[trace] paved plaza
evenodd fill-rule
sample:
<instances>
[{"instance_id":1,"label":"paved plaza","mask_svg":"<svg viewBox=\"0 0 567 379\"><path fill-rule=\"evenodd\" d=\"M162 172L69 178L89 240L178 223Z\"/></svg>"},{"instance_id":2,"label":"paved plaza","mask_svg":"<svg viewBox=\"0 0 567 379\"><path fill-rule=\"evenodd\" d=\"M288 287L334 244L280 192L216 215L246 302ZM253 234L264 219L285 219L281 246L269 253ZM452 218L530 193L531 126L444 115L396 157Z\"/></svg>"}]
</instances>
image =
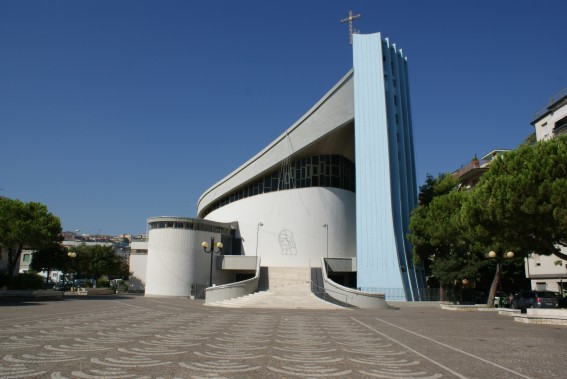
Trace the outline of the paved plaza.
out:
<instances>
[{"instance_id":1,"label":"paved plaza","mask_svg":"<svg viewBox=\"0 0 567 379\"><path fill-rule=\"evenodd\" d=\"M201 301L173 298L150 298L133 295L113 295L105 297L68 297L64 300L0 305L0 378L270 378L567 378L567 328L563 326L521 324L494 312L456 312L441 310L438 304L399 304L400 310L327 310L237 309L206 307Z\"/></svg>"}]
</instances>

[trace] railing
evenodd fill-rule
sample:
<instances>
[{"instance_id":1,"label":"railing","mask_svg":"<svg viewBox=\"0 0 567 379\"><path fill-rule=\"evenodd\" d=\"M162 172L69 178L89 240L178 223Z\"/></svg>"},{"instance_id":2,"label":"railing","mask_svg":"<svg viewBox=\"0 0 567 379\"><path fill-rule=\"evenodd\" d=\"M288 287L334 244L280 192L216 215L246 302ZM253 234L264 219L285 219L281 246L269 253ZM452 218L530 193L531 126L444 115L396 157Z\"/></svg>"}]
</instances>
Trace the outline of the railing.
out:
<instances>
[{"instance_id":1,"label":"railing","mask_svg":"<svg viewBox=\"0 0 567 379\"><path fill-rule=\"evenodd\" d=\"M402 288L376 288L364 288L368 291L373 292L384 293L386 301L406 301L406 291ZM415 289L417 297L422 301L440 301L440 288L418 288Z\"/></svg>"},{"instance_id":2,"label":"railing","mask_svg":"<svg viewBox=\"0 0 567 379\"><path fill-rule=\"evenodd\" d=\"M348 296L348 304L359 308L370 309L384 309L395 308L386 303L384 293L374 293L352 289L341 285L329 279L327 275L325 259L323 256L321 259L321 269L323 282L325 290L330 297L334 298L338 301L342 301L343 296ZM337 294L342 294L336 298Z\"/></svg>"},{"instance_id":3,"label":"railing","mask_svg":"<svg viewBox=\"0 0 567 379\"><path fill-rule=\"evenodd\" d=\"M489 161L485 160L474 160L465 165L461 166L462 167L454 172L458 176L456 177L460 177L464 174L475 169L483 168Z\"/></svg>"},{"instance_id":4,"label":"railing","mask_svg":"<svg viewBox=\"0 0 567 379\"><path fill-rule=\"evenodd\" d=\"M205 288L205 303L208 304L217 301L227 300L251 294L258 291L258 287L260 270L260 258L258 257L256 264L256 269L255 276L252 278L237 282Z\"/></svg>"},{"instance_id":5,"label":"railing","mask_svg":"<svg viewBox=\"0 0 567 379\"><path fill-rule=\"evenodd\" d=\"M553 131L554 135L557 136L565 134L567 134L567 124L563 125L558 128L556 127Z\"/></svg>"},{"instance_id":6,"label":"railing","mask_svg":"<svg viewBox=\"0 0 567 379\"><path fill-rule=\"evenodd\" d=\"M349 305L349 295L335 291L322 287L317 284L311 279L311 290L316 296L320 297L324 300L330 302L337 302L341 305L345 307L352 307L352 305ZM333 293L336 296L328 296L327 292ZM344 295L344 301L337 299L341 299Z\"/></svg>"},{"instance_id":7,"label":"railing","mask_svg":"<svg viewBox=\"0 0 567 379\"><path fill-rule=\"evenodd\" d=\"M550 98L548 105L541 108L533 114L533 118L532 116L533 121L531 122L535 121L545 114L549 111L549 106L558 101L562 98L567 96L567 87L566 87L562 89L557 93Z\"/></svg>"}]
</instances>

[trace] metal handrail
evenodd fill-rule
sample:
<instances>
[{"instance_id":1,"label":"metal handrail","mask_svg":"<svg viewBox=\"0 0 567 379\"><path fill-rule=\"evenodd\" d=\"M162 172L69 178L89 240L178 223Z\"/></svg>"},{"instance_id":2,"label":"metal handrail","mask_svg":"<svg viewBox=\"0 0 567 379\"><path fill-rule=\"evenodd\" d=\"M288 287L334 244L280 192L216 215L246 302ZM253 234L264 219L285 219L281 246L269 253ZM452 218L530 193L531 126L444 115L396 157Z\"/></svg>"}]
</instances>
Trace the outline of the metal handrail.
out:
<instances>
[{"instance_id":1,"label":"metal handrail","mask_svg":"<svg viewBox=\"0 0 567 379\"><path fill-rule=\"evenodd\" d=\"M331 292L335 293L339 295L345 296L345 300L344 303L346 307L351 307L348 302L348 295L343 294L339 292L332 290L328 290L323 287L322 287L317 284L312 280L311 279L312 290L314 293L318 293L323 294L324 300L327 301L325 296L327 292ZM313 291L313 287L314 287L319 290L322 289L324 290L320 292L315 292Z\"/></svg>"},{"instance_id":2,"label":"metal handrail","mask_svg":"<svg viewBox=\"0 0 567 379\"><path fill-rule=\"evenodd\" d=\"M555 103L556 102L567 96L567 87L565 87L552 96L549 101L549 105L544 106L534 113L532 117L533 121L532 122L538 119L549 111L549 107Z\"/></svg>"}]
</instances>

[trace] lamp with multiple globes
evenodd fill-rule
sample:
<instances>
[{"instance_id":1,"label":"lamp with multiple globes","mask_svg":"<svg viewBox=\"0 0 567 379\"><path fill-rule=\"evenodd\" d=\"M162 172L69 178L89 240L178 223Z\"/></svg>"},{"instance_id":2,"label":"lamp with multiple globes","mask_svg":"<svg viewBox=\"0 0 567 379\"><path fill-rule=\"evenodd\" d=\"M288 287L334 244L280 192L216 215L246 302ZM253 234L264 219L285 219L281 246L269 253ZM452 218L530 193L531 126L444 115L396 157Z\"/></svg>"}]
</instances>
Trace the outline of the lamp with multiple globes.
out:
<instances>
[{"instance_id":1,"label":"lamp with multiple globes","mask_svg":"<svg viewBox=\"0 0 567 379\"><path fill-rule=\"evenodd\" d=\"M214 253L220 253L221 252L223 248L223 244L221 242L217 242L215 246L214 237L211 237L211 241L210 245L207 241L202 242L201 246L203 247L204 252L209 254L211 255L210 264L210 274L209 287L212 287L212 277L213 257ZM214 249L216 245L217 251L215 252ZM210 247L208 246L211 246L209 250L206 250Z\"/></svg>"}]
</instances>

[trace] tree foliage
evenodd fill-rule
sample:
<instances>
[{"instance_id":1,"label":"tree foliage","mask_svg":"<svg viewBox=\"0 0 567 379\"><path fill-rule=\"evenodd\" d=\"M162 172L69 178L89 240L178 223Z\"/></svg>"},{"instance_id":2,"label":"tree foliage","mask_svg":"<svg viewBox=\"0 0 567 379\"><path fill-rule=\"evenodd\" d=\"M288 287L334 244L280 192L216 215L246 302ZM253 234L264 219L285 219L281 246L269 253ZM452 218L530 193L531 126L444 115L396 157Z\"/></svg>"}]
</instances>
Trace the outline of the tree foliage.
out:
<instances>
[{"instance_id":1,"label":"tree foliage","mask_svg":"<svg viewBox=\"0 0 567 379\"><path fill-rule=\"evenodd\" d=\"M479 280L491 271L495 273L488 299L489 303L499 284L502 269L516 275L522 264L522 258L533 252L544 255L553 254L567 260L567 255L561 253L560 246L567 246L567 136L531 145L522 145L517 150L495 158L486 174L481 177L479 184L470 191L459 191L455 179L447 175L441 175L437 178L428 177L424 186L420 187L420 203L411 216L409 238L414 247L414 258L425 262L426 272L434 277L443 285L458 283L460 279ZM507 251L514 251L515 257L513 261L487 259L486 254L493 249L501 259Z\"/></svg>"},{"instance_id":2,"label":"tree foliage","mask_svg":"<svg viewBox=\"0 0 567 379\"><path fill-rule=\"evenodd\" d=\"M428 176L425 186L420 187L420 204L413 212L410 221L410 232L408 236L414 248L414 260L423 262L430 284L436 284L443 288L454 287L460 287L463 281L475 282L480 280L490 263L483 258L482 247L477 245L474 239L474 235L463 221L461 215L461 209L464 203L470 195L468 192L458 190L458 180L451 175L445 174L435 178Z\"/></svg>"},{"instance_id":3,"label":"tree foliage","mask_svg":"<svg viewBox=\"0 0 567 379\"><path fill-rule=\"evenodd\" d=\"M49 273L53 270L59 270L64 272L62 273L68 272L71 268L72 262L72 258L68 256L68 252L65 247L58 243L54 243L44 248L34 252L29 268L37 272L46 271L47 273L47 277L49 277Z\"/></svg>"},{"instance_id":4,"label":"tree foliage","mask_svg":"<svg viewBox=\"0 0 567 379\"><path fill-rule=\"evenodd\" d=\"M463 216L470 227L474 227L483 238L491 241L492 245L524 255L533 252L543 255L554 254L563 259L567 259L567 255L561 253L560 246L567 246L567 135L562 137L540 142L532 146L525 145L496 159L486 174L481 179L463 210Z\"/></svg>"},{"instance_id":5,"label":"tree foliage","mask_svg":"<svg viewBox=\"0 0 567 379\"><path fill-rule=\"evenodd\" d=\"M41 249L61 240L61 224L59 218L50 213L44 204L32 202L26 203L16 200L0 198L0 245L8 250L8 272L14 274L24 245L28 246L31 249Z\"/></svg>"},{"instance_id":6,"label":"tree foliage","mask_svg":"<svg viewBox=\"0 0 567 379\"><path fill-rule=\"evenodd\" d=\"M115 252L113 246L100 246L102 245L88 246L83 244L70 249L77 255L73 258L73 270L81 277L98 279L103 276L107 276L111 278L126 278L128 275L128 266L122 262L120 258Z\"/></svg>"}]
</instances>

